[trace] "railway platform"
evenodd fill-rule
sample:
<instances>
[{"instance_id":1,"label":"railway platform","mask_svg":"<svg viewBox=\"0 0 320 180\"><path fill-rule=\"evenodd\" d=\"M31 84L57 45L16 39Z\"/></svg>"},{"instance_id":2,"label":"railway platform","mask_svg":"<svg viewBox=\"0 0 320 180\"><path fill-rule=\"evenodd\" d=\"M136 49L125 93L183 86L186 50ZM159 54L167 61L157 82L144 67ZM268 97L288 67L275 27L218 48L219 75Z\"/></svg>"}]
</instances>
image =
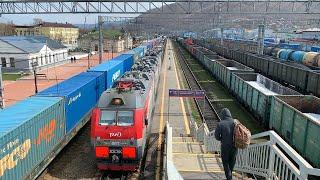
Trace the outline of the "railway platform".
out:
<instances>
[{"instance_id":1,"label":"railway platform","mask_svg":"<svg viewBox=\"0 0 320 180\"><path fill-rule=\"evenodd\" d=\"M185 107L186 111L184 120L186 125L188 128L188 133L177 134L176 129L181 127L183 120L176 118L170 118L173 116L171 114L177 113L177 111L170 111L168 115L170 116L168 123L172 128L172 159L173 163L183 179L224 179L225 177L222 163L220 155L215 153L209 152L207 150L204 146L204 142L199 142L194 136L194 126L196 123L192 115L191 114L198 112L193 112L190 104L194 99L185 99L185 102L180 98L175 98L176 100L180 99L181 105ZM176 56L173 51L171 59L172 59L174 66L174 70L178 72L177 75L180 82L185 82L183 79L185 78L182 73ZM234 173L236 179L248 179L243 176L237 173ZM177 88L185 89L189 89L185 83L181 83L182 85ZM179 105L173 104L171 105L176 107ZM174 122L170 121L170 119L174 119Z\"/></svg>"},{"instance_id":2,"label":"railway platform","mask_svg":"<svg viewBox=\"0 0 320 180\"><path fill-rule=\"evenodd\" d=\"M181 71L174 51L173 50L173 43L168 41L164 57L162 69L161 79L158 90L158 98L155 108L155 112L152 124L152 130L146 160L144 172L144 177L149 178L160 179L161 175L160 169L163 163L161 149L163 149L164 140L167 139L167 135L164 135L166 124L169 124L172 129L172 158L173 164L183 179L223 179L225 178L221 159L219 154L210 153L206 151L203 143L195 139L192 133L193 131L191 122L193 122L192 111L190 104L192 99L188 99L179 97L169 97L169 89L189 89L185 83L185 78ZM236 173L236 177L240 177L240 175Z\"/></svg>"}]
</instances>

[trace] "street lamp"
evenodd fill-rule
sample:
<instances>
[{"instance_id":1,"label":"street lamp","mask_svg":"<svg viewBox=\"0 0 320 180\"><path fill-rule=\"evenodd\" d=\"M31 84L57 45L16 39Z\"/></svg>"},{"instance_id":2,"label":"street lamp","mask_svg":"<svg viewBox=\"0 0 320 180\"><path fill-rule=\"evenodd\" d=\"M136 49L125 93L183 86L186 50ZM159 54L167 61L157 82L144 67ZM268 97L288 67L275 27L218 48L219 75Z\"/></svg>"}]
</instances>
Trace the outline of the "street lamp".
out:
<instances>
[{"instance_id":1,"label":"street lamp","mask_svg":"<svg viewBox=\"0 0 320 180\"><path fill-rule=\"evenodd\" d=\"M38 66L38 62L36 61L37 62L32 62L32 66L34 75L34 80L35 90L35 94L38 93L37 80L36 67Z\"/></svg>"},{"instance_id":2,"label":"street lamp","mask_svg":"<svg viewBox=\"0 0 320 180\"><path fill-rule=\"evenodd\" d=\"M0 63L0 109L3 109L5 107L4 100L4 92L3 91L4 89L3 85L4 87L2 80L2 66Z\"/></svg>"}]
</instances>

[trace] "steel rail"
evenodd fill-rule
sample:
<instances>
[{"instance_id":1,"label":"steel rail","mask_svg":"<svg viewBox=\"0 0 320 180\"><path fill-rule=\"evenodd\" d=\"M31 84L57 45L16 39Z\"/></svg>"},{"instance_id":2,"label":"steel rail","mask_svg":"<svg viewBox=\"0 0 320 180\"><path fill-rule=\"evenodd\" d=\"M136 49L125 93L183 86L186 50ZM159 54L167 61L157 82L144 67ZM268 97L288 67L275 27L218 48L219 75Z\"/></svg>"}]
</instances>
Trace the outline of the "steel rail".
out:
<instances>
[{"instance_id":1,"label":"steel rail","mask_svg":"<svg viewBox=\"0 0 320 180\"><path fill-rule=\"evenodd\" d=\"M204 102L202 102L203 100L194 99L197 109L199 112L203 123L207 124L209 131L210 131L214 130L217 124L220 120L220 119L217 112L210 101L206 94L205 97ZM208 91L202 87L198 81L192 70L186 61L186 58L183 53L181 49L178 44L178 51L179 59L180 59L179 63L182 69L182 71L186 79L188 86L192 89L196 89L203 90L206 92ZM204 105L201 104L205 103L204 104Z\"/></svg>"}]
</instances>

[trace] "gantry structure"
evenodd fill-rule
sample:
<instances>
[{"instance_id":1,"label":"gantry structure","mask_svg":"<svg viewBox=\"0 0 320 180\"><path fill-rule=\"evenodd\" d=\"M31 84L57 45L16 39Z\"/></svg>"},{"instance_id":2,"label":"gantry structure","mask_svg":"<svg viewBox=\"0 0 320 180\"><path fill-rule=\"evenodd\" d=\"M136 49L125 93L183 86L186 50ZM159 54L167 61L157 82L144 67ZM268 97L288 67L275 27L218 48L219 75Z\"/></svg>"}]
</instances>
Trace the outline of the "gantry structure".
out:
<instances>
[{"instance_id":1,"label":"gantry structure","mask_svg":"<svg viewBox=\"0 0 320 180\"><path fill-rule=\"evenodd\" d=\"M40 14L73 13L104 13L121 14L125 13L136 14L140 14L145 12L157 14L157 13L176 14L178 13L183 14L258 14L320 14L320 0L0 0L0 14Z\"/></svg>"}]
</instances>

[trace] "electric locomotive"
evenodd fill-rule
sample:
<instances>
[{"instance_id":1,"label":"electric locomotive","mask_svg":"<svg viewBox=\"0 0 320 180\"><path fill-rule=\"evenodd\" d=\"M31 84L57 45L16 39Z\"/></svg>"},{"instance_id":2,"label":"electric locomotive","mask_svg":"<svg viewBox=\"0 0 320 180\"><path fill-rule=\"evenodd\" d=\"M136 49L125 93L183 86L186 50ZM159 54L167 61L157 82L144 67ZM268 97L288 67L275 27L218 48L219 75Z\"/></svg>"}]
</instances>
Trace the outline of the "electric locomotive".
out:
<instances>
[{"instance_id":1,"label":"electric locomotive","mask_svg":"<svg viewBox=\"0 0 320 180\"><path fill-rule=\"evenodd\" d=\"M143 156L147 138L150 130L149 122L152 114L152 110L154 106L155 96L160 75L160 70L162 58L162 48L157 47L146 53L146 56L134 64L131 70L118 80L111 89L105 91L100 98L97 107L93 110L91 120L91 140L97 160L98 169L103 170L133 171L139 167L140 161Z\"/></svg>"}]
</instances>

